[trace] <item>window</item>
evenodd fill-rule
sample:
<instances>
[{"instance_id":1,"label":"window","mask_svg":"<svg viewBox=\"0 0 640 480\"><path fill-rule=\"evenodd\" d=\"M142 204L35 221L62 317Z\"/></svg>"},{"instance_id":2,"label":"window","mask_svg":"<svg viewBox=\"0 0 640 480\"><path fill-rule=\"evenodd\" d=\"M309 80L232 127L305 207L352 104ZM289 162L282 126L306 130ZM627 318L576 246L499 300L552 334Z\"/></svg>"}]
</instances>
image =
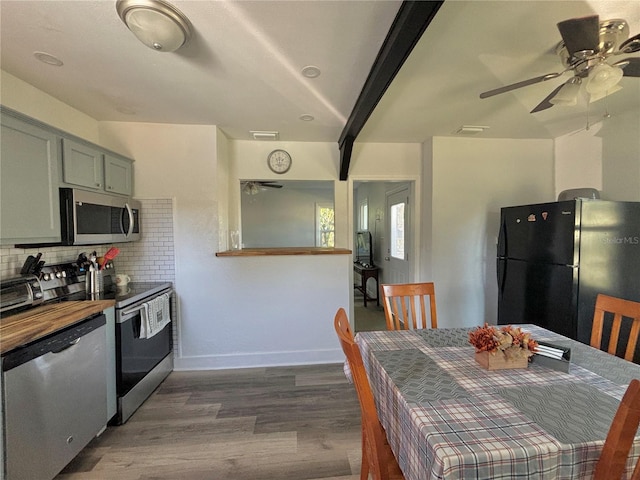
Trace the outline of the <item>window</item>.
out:
<instances>
[{"instance_id":1,"label":"window","mask_svg":"<svg viewBox=\"0 0 640 480\"><path fill-rule=\"evenodd\" d=\"M368 198L366 198L360 203L359 210L359 230L364 231L368 230Z\"/></svg>"},{"instance_id":2,"label":"window","mask_svg":"<svg viewBox=\"0 0 640 480\"><path fill-rule=\"evenodd\" d=\"M327 204L316 204L316 246L321 247L335 247L335 233L334 210L333 205Z\"/></svg>"},{"instance_id":3,"label":"window","mask_svg":"<svg viewBox=\"0 0 640 480\"><path fill-rule=\"evenodd\" d=\"M404 238L405 224L405 202L392 205L390 209L391 221L390 225L391 227L391 235L390 252L392 257L404 260L405 258L405 242Z\"/></svg>"}]
</instances>

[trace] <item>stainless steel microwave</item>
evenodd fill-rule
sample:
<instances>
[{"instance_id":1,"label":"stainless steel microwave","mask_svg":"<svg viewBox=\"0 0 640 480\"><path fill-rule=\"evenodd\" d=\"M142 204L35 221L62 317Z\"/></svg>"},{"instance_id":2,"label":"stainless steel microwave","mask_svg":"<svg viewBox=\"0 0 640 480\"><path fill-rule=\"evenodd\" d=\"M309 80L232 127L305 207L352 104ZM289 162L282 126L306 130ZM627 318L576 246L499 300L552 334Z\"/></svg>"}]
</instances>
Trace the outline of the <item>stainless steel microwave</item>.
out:
<instances>
[{"instance_id":1,"label":"stainless steel microwave","mask_svg":"<svg viewBox=\"0 0 640 480\"><path fill-rule=\"evenodd\" d=\"M62 240L62 245L86 245L135 241L140 239L140 203L130 198L98 193L75 189L60 188L60 197Z\"/></svg>"}]
</instances>

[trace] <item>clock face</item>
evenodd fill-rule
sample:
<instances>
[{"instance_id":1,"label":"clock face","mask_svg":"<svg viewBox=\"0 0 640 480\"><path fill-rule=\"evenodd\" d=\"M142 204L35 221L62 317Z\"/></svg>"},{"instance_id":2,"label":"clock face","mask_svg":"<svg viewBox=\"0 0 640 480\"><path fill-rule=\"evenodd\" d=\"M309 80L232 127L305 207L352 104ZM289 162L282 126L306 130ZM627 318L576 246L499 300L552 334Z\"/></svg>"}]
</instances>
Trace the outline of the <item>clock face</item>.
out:
<instances>
[{"instance_id":1,"label":"clock face","mask_svg":"<svg viewBox=\"0 0 640 480\"><path fill-rule=\"evenodd\" d=\"M271 170L275 173L280 174L286 173L290 169L292 162L291 157L289 153L283 150L274 150L269 154L268 159L268 165Z\"/></svg>"}]
</instances>

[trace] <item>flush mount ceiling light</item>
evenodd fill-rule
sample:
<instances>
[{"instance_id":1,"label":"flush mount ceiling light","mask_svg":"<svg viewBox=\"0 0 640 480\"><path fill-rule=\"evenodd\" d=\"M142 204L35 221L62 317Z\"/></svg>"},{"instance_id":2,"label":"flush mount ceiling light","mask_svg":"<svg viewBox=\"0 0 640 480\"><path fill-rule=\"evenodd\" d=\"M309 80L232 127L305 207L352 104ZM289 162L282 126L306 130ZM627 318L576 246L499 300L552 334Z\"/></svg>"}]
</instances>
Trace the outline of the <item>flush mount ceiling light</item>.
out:
<instances>
[{"instance_id":1,"label":"flush mount ceiling light","mask_svg":"<svg viewBox=\"0 0 640 480\"><path fill-rule=\"evenodd\" d=\"M309 122L314 120L314 116L313 116L309 114L303 114L298 118L303 121Z\"/></svg>"},{"instance_id":2,"label":"flush mount ceiling light","mask_svg":"<svg viewBox=\"0 0 640 480\"><path fill-rule=\"evenodd\" d=\"M162 52L172 52L178 49L188 42L192 35L192 26L188 18L177 9L163 0L117 0L116 9L121 19L133 34L144 44L150 48Z\"/></svg>"}]
</instances>

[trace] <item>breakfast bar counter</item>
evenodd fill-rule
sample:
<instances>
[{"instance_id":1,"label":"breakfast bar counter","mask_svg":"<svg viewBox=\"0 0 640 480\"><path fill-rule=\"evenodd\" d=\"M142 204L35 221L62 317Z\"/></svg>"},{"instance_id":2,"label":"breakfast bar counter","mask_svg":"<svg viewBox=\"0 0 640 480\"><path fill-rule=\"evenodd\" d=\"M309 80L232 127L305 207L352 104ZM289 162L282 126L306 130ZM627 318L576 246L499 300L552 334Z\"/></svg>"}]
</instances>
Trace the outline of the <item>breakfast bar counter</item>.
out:
<instances>
[{"instance_id":1,"label":"breakfast bar counter","mask_svg":"<svg viewBox=\"0 0 640 480\"><path fill-rule=\"evenodd\" d=\"M270 248L247 248L217 252L215 255L219 257L236 257L259 256L271 256L294 255L347 255L352 253L351 249L341 248L317 247L274 247Z\"/></svg>"}]
</instances>

